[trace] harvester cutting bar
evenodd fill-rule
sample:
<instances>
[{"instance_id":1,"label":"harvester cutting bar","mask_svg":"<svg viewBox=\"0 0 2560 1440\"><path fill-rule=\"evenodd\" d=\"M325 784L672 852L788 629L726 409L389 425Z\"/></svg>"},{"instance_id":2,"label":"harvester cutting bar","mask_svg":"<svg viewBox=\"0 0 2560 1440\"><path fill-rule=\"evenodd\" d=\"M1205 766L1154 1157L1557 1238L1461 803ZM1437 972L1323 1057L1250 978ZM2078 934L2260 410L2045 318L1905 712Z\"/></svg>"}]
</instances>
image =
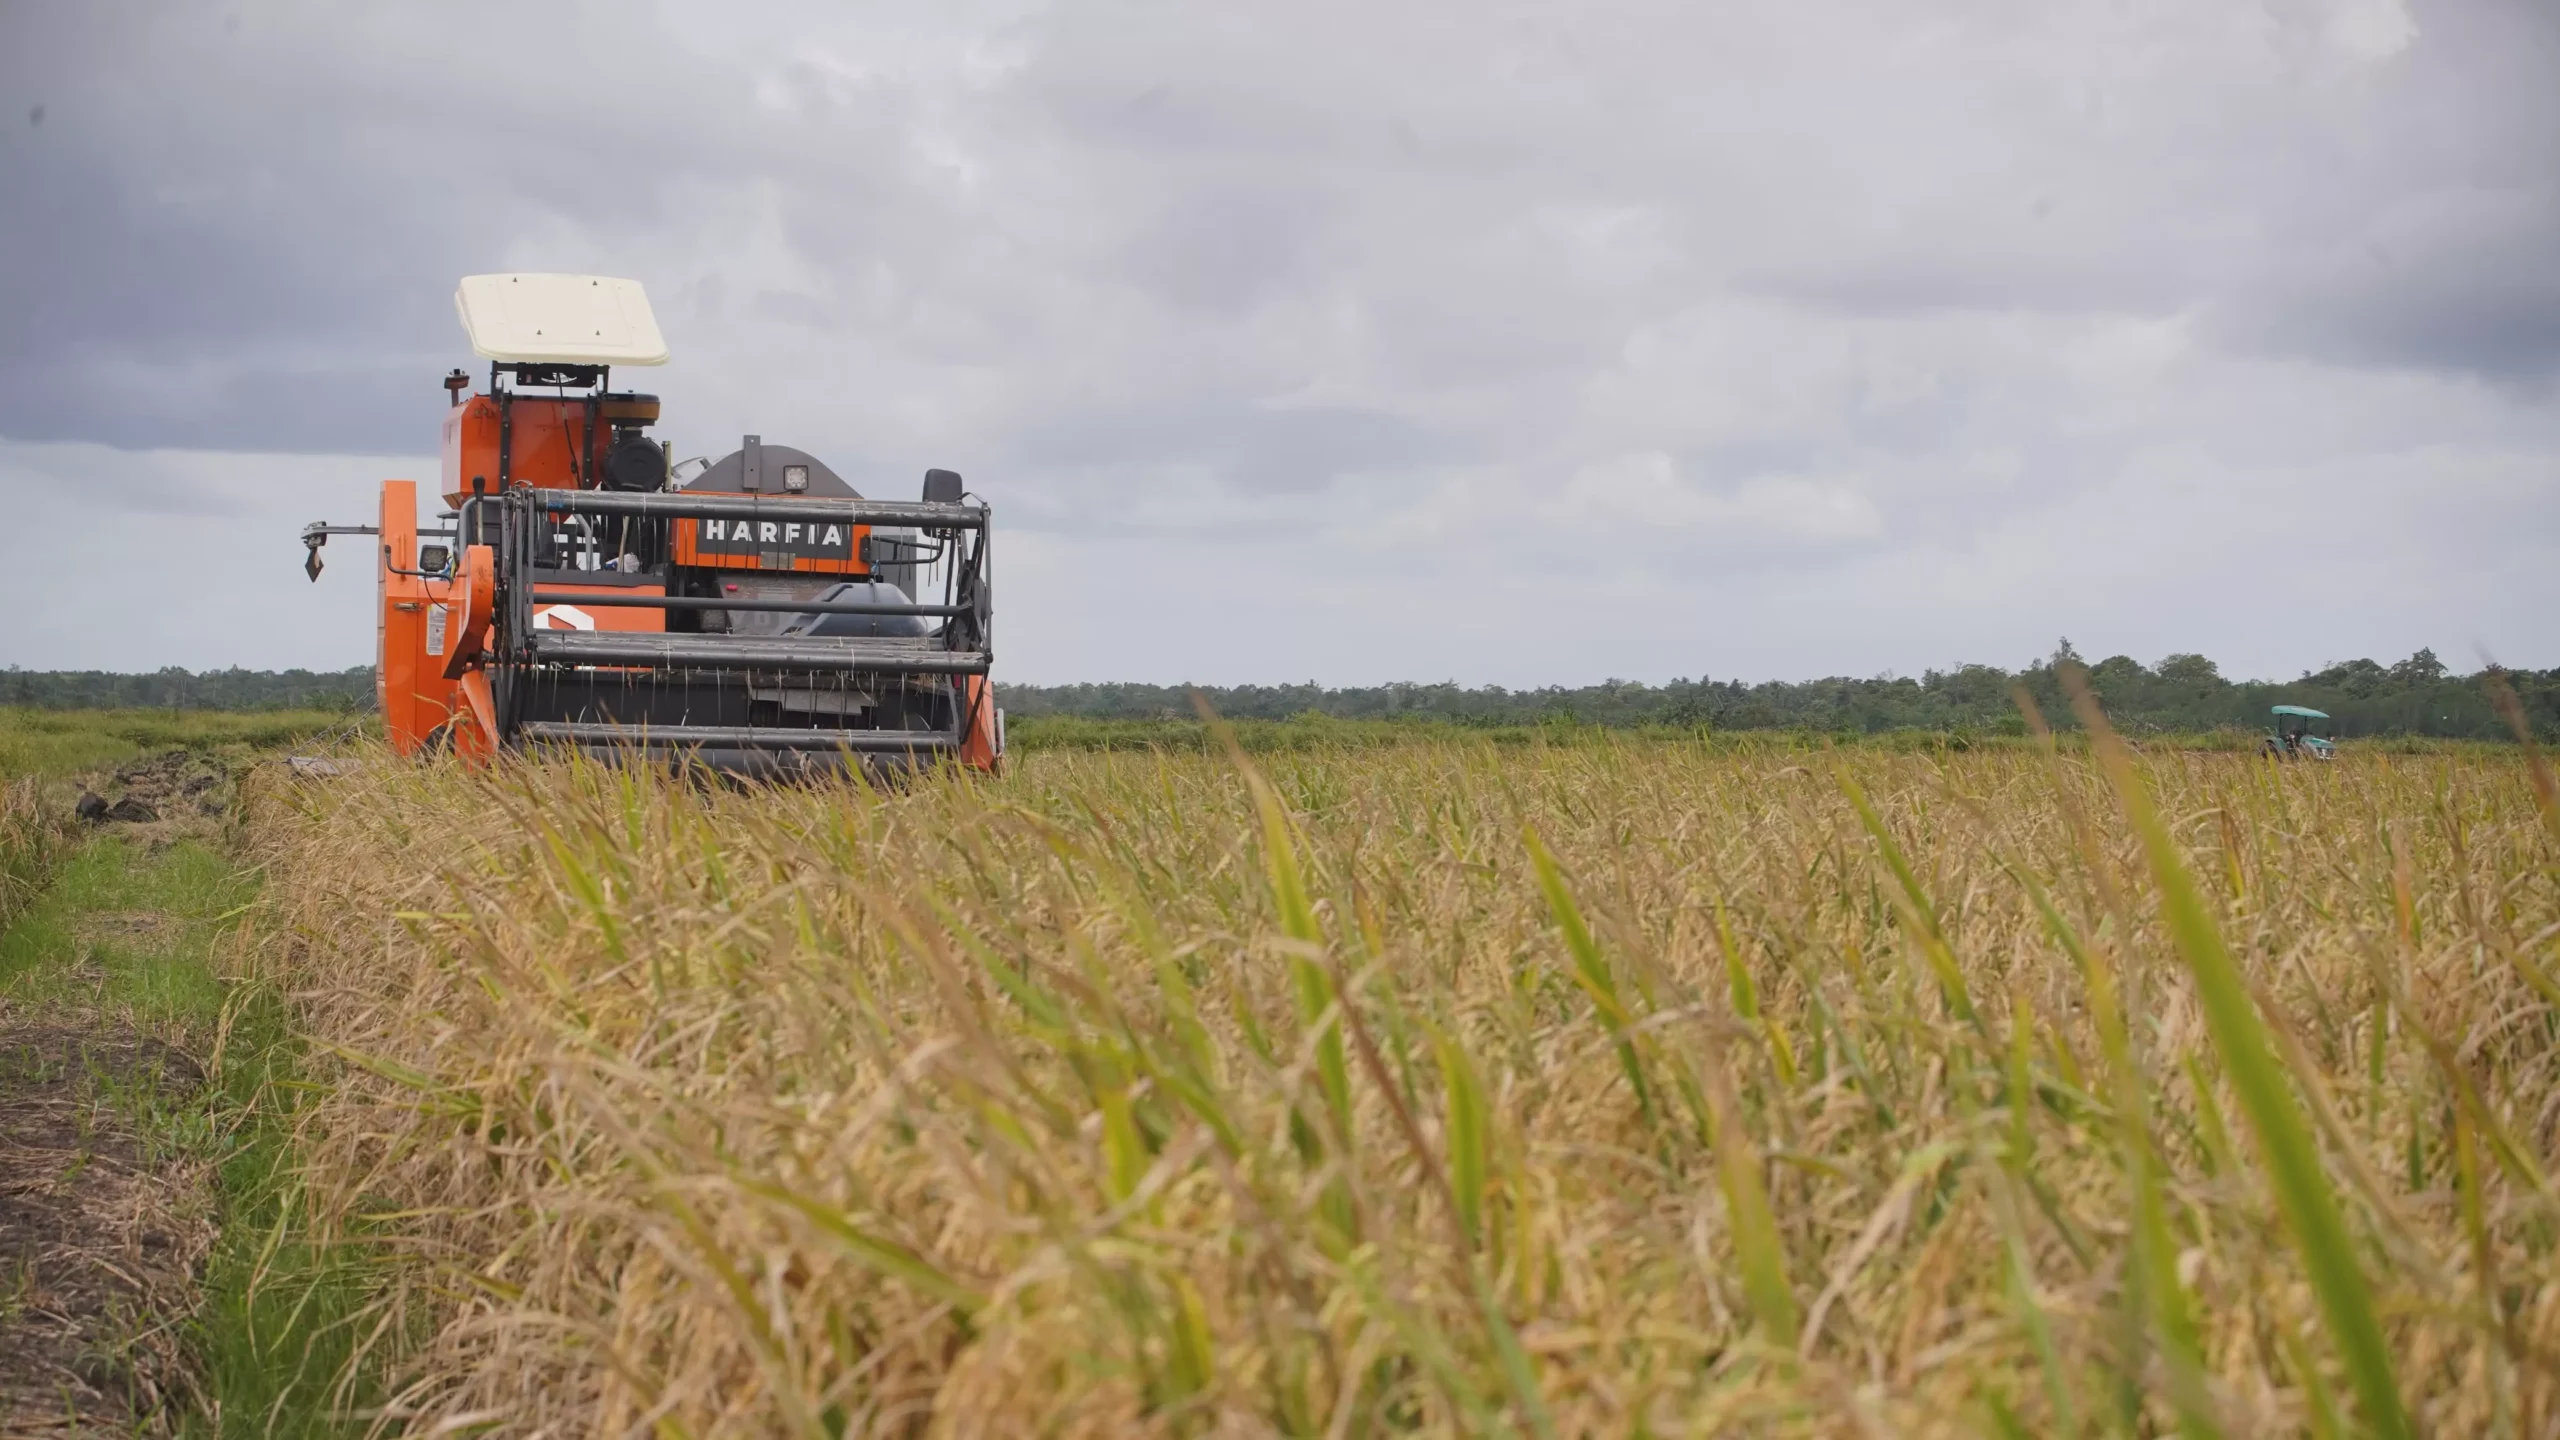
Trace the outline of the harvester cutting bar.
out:
<instances>
[{"instance_id":1,"label":"harvester cutting bar","mask_svg":"<svg viewBox=\"0 0 2560 1440\"><path fill-rule=\"evenodd\" d=\"M658 748L701 746L766 750L848 751L858 753L890 753L945 751L957 748L957 739L945 732L904 730L804 729L693 725L670 725L639 727L577 722L528 722L521 730L527 741L598 746L628 746Z\"/></svg>"},{"instance_id":2,"label":"harvester cutting bar","mask_svg":"<svg viewBox=\"0 0 2560 1440\"><path fill-rule=\"evenodd\" d=\"M535 631L526 637L535 662L560 665L656 668L941 674L985 674L991 664L985 651L943 649L932 639L811 637L746 638L733 636L635 632Z\"/></svg>"},{"instance_id":3,"label":"harvester cutting bar","mask_svg":"<svg viewBox=\"0 0 2560 1440\"><path fill-rule=\"evenodd\" d=\"M692 494L684 492L627 492L545 489L531 492L533 504L550 513L708 519L809 520L933 530L983 529L989 514L984 506L866 499L767 498L734 494Z\"/></svg>"},{"instance_id":4,"label":"harvester cutting bar","mask_svg":"<svg viewBox=\"0 0 2560 1440\"><path fill-rule=\"evenodd\" d=\"M542 605L572 604L584 607L627 607L672 609L934 617L957 617L976 613L971 606L877 602L836 602L771 599L687 597L611 591L564 593L546 590L539 596Z\"/></svg>"}]
</instances>

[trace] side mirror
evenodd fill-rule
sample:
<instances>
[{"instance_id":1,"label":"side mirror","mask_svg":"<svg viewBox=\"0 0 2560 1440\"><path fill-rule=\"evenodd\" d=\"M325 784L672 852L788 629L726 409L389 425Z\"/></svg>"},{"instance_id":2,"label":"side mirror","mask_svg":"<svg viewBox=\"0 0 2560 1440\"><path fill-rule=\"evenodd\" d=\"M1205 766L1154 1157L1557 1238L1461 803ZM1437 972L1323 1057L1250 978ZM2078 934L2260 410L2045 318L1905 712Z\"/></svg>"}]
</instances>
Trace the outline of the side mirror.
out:
<instances>
[{"instance_id":1,"label":"side mirror","mask_svg":"<svg viewBox=\"0 0 2560 1440\"><path fill-rule=\"evenodd\" d=\"M301 537L306 549L305 572L311 580L317 582L323 567L320 551L331 534L379 534L378 528L373 526L336 526L316 521L304 526Z\"/></svg>"},{"instance_id":2,"label":"side mirror","mask_svg":"<svg viewBox=\"0 0 2560 1440\"><path fill-rule=\"evenodd\" d=\"M417 568L424 572L443 574L450 569L451 553L449 547L442 545L424 545L419 547L417 554Z\"/></svg>"},{"instance_id":3,"label":"side mirror","mask_svg":"<svg viewBox=\"0 0 2560 1440\"><path fill-rule=\"evenodd\" d=\"M963 478L958 472L938 468L928 470L924 476L922 498L926 503L956 504L962 500L965 488Z\"/></svg>"}]
</instances>

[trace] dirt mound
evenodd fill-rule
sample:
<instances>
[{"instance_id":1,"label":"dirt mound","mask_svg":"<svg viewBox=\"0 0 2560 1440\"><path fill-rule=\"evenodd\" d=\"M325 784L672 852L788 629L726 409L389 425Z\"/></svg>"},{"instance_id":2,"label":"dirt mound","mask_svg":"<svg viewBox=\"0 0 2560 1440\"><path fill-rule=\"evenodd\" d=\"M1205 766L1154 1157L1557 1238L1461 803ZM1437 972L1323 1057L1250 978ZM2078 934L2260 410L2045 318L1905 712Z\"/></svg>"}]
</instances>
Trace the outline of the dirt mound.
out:
<instances>
[{"instance_id":1,"label":"dirt mound","mask_svg":"<svg viewBox=\"0 0 2560 1440\"><path fill-rule=\"evenodd\" d=\"M183 1356L169 1317L187 1314L196 1270L212 1240L212 1174L204 1163L175 1159L144 1143L131 1118L138 1109L185 1100L204 1084L202 1067L174 1048L117 1024L77 1028L17 1019L0 1010L0 1267L11 1279L0 1304L0 1433L11 1435L150 1432L164 1429L184 1377Z\"/></svg>"},{"instance_id":2,"label":"dirt mound","mask_svg":"<svg viewBox=\"0 0 2560 1440\"><path fill-rule=\"evenodd\" d=\"M76 818L94 825L130 826L154 846L207 831L230 811L236 799L235 777L221 759L184 750L172 750L128 763L80 794L75 804Z\"/></svg>"}]
</instances>

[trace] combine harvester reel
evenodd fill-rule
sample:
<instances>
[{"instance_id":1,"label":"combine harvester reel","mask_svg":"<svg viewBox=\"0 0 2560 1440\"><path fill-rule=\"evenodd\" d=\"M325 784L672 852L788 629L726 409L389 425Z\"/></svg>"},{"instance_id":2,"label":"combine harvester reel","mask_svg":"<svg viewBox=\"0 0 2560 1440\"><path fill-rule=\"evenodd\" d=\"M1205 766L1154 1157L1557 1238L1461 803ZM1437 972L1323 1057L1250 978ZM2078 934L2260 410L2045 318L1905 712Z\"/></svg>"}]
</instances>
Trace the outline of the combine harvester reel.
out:
<instances>
[{"instance_id":1,"label":"combine harvester reel","mask_svg":"<svg viewBox=\"0 0 2560 1440\"><path fill-rule=\"evenodd\" d=\"M655 396L610 390L611 365L663 365L668 352L637 282L570 275L468 276L455 297L475 352L492 362L487 392L473 395L461 370L446 376L442 528L419 529L414 481L384 481L376 526L307 526L305 569L316 582L330 535L379 537L377 687L387 735L404 755L442 745L477 757L531 746L630 752L752 776L910 769L947 760L991 773L1003 754L1003 726L992 692L988 511L950 470L927 470L921 501L868 500L811 455L747 435L738 450L677 485L669 448L643 434L660 416Z\"/></svg>"}]
</instances>

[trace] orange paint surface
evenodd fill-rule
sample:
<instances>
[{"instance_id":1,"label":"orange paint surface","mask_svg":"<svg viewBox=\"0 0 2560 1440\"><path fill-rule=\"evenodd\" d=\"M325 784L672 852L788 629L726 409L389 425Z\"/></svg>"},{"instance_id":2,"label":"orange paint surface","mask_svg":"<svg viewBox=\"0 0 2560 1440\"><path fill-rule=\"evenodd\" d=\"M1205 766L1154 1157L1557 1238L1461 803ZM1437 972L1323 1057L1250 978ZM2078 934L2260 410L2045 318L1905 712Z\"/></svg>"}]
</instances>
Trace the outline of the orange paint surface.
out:
<instances>
[{"instance_id":1,"label":"orange paint surface","mask_svg":"<svg viewBox=\"0 0 2560 1440\"><path fill-rule=\"evenodd\" d=\"M413 755L452 719L457 704L454 681L445 678L446 650L453 639L446 583L394 572L416 568L416 481L392 480L382 482L377 559L379 616L377 655L377 694L386 732L396 751Z\"/></svg>"},{"instance_id":2,"label":"orange paint surface","mask_svg":"<svg viewBox=\"0 0 2560 1440\"><path fill-rule=\"evenodd\" d=\"M509 484L542 488L575 488L587 432L587 406L583 400L519 395L512 401L507 470ZM485 478L490 494L499 490L501 408L496 398L476 394L462 405L447 409L443 429L443 495L449 505L457 505L469 494L473 477ZM593 439L599 459L612 440L608 424L599 416Z\"/></svg>"}]
</instances>

